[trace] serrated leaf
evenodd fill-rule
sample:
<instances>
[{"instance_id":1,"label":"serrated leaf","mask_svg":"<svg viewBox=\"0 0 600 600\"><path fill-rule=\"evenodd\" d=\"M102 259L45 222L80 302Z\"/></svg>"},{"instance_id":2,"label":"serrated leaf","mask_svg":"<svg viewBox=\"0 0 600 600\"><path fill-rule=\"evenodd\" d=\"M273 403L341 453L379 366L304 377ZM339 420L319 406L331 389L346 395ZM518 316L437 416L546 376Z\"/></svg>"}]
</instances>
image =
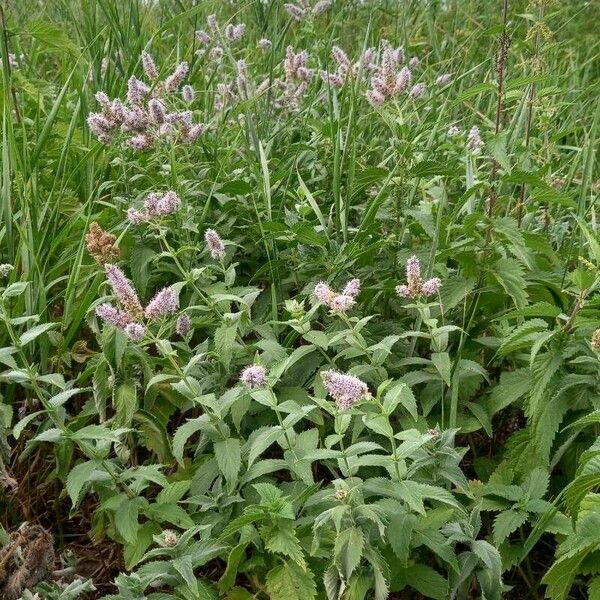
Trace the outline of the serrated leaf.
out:
<instances>
[{"instance_id":1,"label":"serrated leaf","mask_svg":"<svg viewBox=\"0 0 600 600\"><path fill-rule=\"evenodd\" d=\"M241 465L241 458L240 441L236 438L227 438L229 439L214 441L214 450L217 463L221 472L231 488L235 485Z\"/></svg>"},{"instance_id":2,"label":"serrated leaf","mask_svg":"<svg viewBox=\"0 0 600 600\"><path fill-rule=\"evenodd\" d=\"M306 571L294 563L285 563L274 568L267 574L266 585L266 589L271 600L314 600L316 596L316 587L313 574L307 569Z\"/></svg>"}]
</instances>

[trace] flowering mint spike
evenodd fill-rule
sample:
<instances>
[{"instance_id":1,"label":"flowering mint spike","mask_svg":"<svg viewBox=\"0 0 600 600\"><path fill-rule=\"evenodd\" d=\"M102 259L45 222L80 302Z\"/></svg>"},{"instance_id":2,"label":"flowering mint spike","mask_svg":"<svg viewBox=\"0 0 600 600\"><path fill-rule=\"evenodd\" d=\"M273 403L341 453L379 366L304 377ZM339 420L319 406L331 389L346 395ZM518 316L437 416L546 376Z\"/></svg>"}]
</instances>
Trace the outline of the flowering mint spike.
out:
<instances>
[{"instance_id":1,"label":"flowering mint spike","mask_svg":"<svg viewBox=\"0 0 600 600\"><path fill-rule=\"evenodd\" d=\"M436 277L423 282L421 289L422 293L427 296L437 294L441 287L441 280Z\"/></svg>"},{"instance_id":2,"label":"flowering mint spike","mask_svg":"<svg viewBox=\"0 0 600 600\"><path fill-rule=\"evenodd\" d=\"M105 271L109 282L115 295L127 313L135 320L141 317L143 313L143 309L136 293L131 284L122 271L115 265L107 263L105 266Z\"/></svg>"},{"instance_id":3,"label":"flowering mint spike","mask_svg":"<svg viewBox=\"0 0 600 600\"><path fill-rule=\"evenodd\" d=\"M145 318L152 319L163 316L167 316L175 313L178 308L178 300L176 292L174 288L171 286L162 289L154 296L145 309Z\"/></svg>"},{"instance_id":4,"label":"flowering mint spike","mask_svg":"<svg viewBox=\"0 0 600 600\"><path fill-rule=\"evenodd\" d=\"M98 306L95 311L97 316L107 323L121 329L125 328L131 320L127 313L116 308L107 302Z\"/></svg>"},{"instance_id":5,"label":"flowering mint spike","mask_svg":"<svg viewBox=\"0 0 600 600\"><path fill-rule=\"evenodd\" d=\"M240 374L240 380L247 388L252 389L263 387L266 385L266 369L262 366L254 364L245 367Z\"/></svg>"},{"instance_id":6,"label":"flowering mint spike","mask_svg":"<svg viewBox=\"0 0 600 600\"><path fill-rule=\"evenodd\" d=\"M353 298L356 298L360 291L361 282L359 278L354 278L349 281L346 285L342 291L342 294L350 296Z\"/></svg>"},{"instance_id":7,"label":"flowering mint spike","mask_svg":"<svg viewBox=\"0 0 600 600\"><path fill-rule=\"evenodd\" d=\"M192 322L190 316L183 312L178 318L176 324L176 331L179 336L185 337L189 334L192 329Z\"/></svg>"},{"instance_id":8,"label":"flowering mint spike","mask_svg":"<svg viewBox=\"0 0 600 600\"><path fill-rule=\"evenodd\" d=\"M331 370L321 372L322 380L328 393L333 399L340 410L345 410L349 408L356 402L369 398L370 394L367 385L357 377Z\"/></svg>"},{"instance_id":9,"label":"flowering mint spike","mask_svg":"<svg viewBox=\"0 0 600 600\"><path fill-rule=\"evenodd\" d=\"M154 61L151 55L147 51L142 51L141 57L143 69L147 77L151 80L157 79L158 75L158 70Z\"/></svg>"},{"instance_id":10,"label":"flowering mint spike","mask_svg":"<svg viewBox=\"0 0 600 600\"><path fill-rule=\"evenodd\" d=\"M225 256L225 247L222 240L217 232L213 229L207 229L205 233L205 240L208 248L210 252L212 258L216 260L221 259Z\"/></svg>"},{"instance_id":11,"label":"flowering mint spike","mask_svg":"<svg viewBox=\"0 0 600 600\"><path fill-rule=\"evenodd\" d=\"M144 337L145 331L144 326L136 322L133 322L126 325L124 329L128 337L133 341L140 341Z\"/></svg>"}]
</instances>

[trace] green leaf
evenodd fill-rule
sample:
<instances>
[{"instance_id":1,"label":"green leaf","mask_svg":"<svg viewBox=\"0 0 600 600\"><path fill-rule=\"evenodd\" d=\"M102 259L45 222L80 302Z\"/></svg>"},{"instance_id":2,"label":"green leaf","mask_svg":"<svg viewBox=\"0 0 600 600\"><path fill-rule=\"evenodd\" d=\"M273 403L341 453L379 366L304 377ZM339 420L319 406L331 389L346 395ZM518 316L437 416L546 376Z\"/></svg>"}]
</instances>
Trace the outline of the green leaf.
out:
<instances>
[{"instance_id":1,"label":"green leaf","mask_svg":"<svg viewBox=\"0 0 600 600\"><path fill-rule=\"evenodd\" d=\"M233 352L233 347L237 332L237 323L221 325L215 332L214 337L215 351L220 360L226 368L229 368Z\"/></svg>"},{"instance_id":2,"label":"green leaf","mask_svg":"<svg viewBox=\"0 0 600 600\"><path fill-rule=\"evenodd\" d=\"M403 565L408 561L409 555L410 545L413 529L417 521L417 517L400 507L391 518L387 530L387 538L394 552Z\"/></svg>"},{"instance_id":3,"label":"green leaf","mask_svg":"<svg viewBox=\"0 0 600 600\"><path fill-rule=\"evenodd\" d=\"M437 600L447 600L449 597L447 580L430 566L422 564L414 564L394 574L404 585L408 585L427 597Z\"/></svg>"},{"instance_id":4,"label":"green leaf","mask_svg":"<svg viewBox=\"0 0 600 600\"><path fill-rule=\"evenodd\" d=\"M134 380L129 380L118 386L114 393L113 404L116 412L114 422L116 427L130 427L134 414L138 406L135 384Z\"/></svg>"},{"instance_id":5,"label":"green leaf","mask_svg":"<svg viewBox=\"0 0 600 600\"><path fill-rule=\"evenodd\" d=\"M248 467L250 467L261 454L274 443L280 439L283 434L283 429L279 426L266 426L253 432L248 441L250 445L248 455Z\"/></svg>"},{"instance_id":6,"label":"green leaf","mask_svg":"<svg viewBox=\"0 0 600 600\"><path fill-rule=\"evenodd\" d=\"M90 478L92 473L99 467L99 462L91 460L76 465L68 474L66 484L66 489L74 507L78 502L79 496L81 491Z\"/></svg>"},{"instance_id":7,"label":"green leaf","mask_svg":"<svg viewBox=\"0 0 600 600\"><path fill-rule=\"evenodd\" d=\"M499 546L515 531L527 521L529 515L525 512L511 509L498 514L494 521L494 543Z\"/></svg>"},{"instance_id":8,"label":"green leaf","mask_svg":"<svg viewBox=\"0 0 600 600\"><path fill-rule=\"evenodd\" d=\"M220 470L231 488L235 485L241 465L241 458L240 441L236 437L214 442L214 452Z\"/></svg>"},{"instance_id":9,"label":"green leaf","mask_svg":"<svg viewBox=\"0 0 600 600\"><path fill-rule=\"evenodd\" d=\"M270 600L314 600L316 596L316 587L313 575L310 570L304 570L295 563L285 563L274 568L267 574L266 587Z\"/></svg>"},{"instance_id":10,"label":"green leaf","mask_svg":"<svg viewBox=\"0 0 600 600\"><path fill-rule=\"evenodd\" d=\"M135 543L137 535L138 525L139 503L137 498L130 499L126 498L119 506L115 512L115 525L117 530L126 542Z\"/></svg>"},{"instance_id":11,"label":"green leaf","mask_svg":"<svg viewBox=\"0 0 600 600\"><path fill-rule=\"evenodd\" d=\"M24 332L20 337L19 340L21 346L25 346L39 336L51 329L57 325L56 323L45 323L33 327Z\"/></svg>"},{"instance_id":12,"label":"green leaf","mask_svg":"<svg viewBox=\"0 0 600 600\"><path fill-rule=\"evenodd\" d=\"M416 400L412 391L407 384L402 382L390 388L385 395L383 403L383 408L387 415L392 415L398 405L402 405L409 413L415 422L418 419L417 404Z\"/></svg>"},{"instance_id":13,"label":"green leaf","mask_svg":"<svg viewBox=\"0 0 600 600\"><path fill-rule=\"evenodd\" d=\"M234 586L237 574L239 564L245 555L245 550L247 546L247 543L240 543L232 549L228 556L226 568L218 583L219 592L222 594L226 592Z\"/></svg>"},{"instance_id":14,"label":"green leaf","mask_svg":"<svg viewBox=\"0 0 600 600\"><path fill-rule=\"evenodd\" d=\"M171 562L174 569L180 574L188 588L192 594L198 595L198 584L193 571L192 560L191 555L184 555L174 559Z\"/></svg>"},{"instance_id":15,"label":"green leaf","mask_svg":"<svg viewBox=\"0 0 600 600\"><path fill-rule=\"evenodd\" d=\"M351 527L342 531L336 536L334 552L335 560L338 567L343 574L347 581L360 563L363 551L364 543L364 538L362 530L357 527Z\"/></svg>"},{"instance_id":16,"label":"green leaf","mask_svg":"<svg viewBox=\"0 0 600 600\"><path fill-rule=\"evenodd\" d=\"M522 308L527 304L528 296L526 290L527 284L523 276L523 270L521 264L514 259L508 258L502 258L497 261L492 270L493 275L504 290L513 300L518 309Z\"/></svg>"},{"instance_id":17,"label":"green leaf","mask_svg":"<svg viewBox=\"0 0 600 600\"><path fill-rule=\"evenodd\" d=\"M183 455L186 442L193 434L205 428L208 424L208 419L206 415L203 415L195 419L189 420L178 428L173 437L172 448L173 455L179 464L183 465Z\"/></svg>"}]
</instances>

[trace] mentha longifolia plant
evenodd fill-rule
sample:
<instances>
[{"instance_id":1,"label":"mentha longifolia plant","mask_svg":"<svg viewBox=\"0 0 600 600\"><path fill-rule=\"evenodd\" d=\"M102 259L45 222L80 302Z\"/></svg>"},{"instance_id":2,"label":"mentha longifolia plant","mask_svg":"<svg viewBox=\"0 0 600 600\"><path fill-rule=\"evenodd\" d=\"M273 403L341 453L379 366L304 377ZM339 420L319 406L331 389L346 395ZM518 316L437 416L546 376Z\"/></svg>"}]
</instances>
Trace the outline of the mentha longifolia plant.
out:
<instances>
[{"instance_id":1,"label":"mentha longifolia plant","mask_svg":"<svg viewBox=\"0 0 600 600\"><path fill-rule=\"evenodd\" d=\"M9 370L2 378L27 387L33 400L14 430L15 439L29 426L41 423L27 450L44 442L56 444L58 470L75 513L89 497L95 498L90 535L96 541L109 538L123 547L124 571L114 580L118 593L104 598L145 599L383 600L409 586L427 598L500 598L507 588L502 573L523 561L528 543L545 534L558 536L561 550L546 580L555 598L564 598L578 565L594 558L597 548L586 533L595 526L597 441L589 449L567 492L570 519L547 500L554 439L568 411L595 405L600 333L591 334L589 321L580 333L575 320L599 285L589 260L571 274L566 293L576 299L569 315L545 300L529 306L523 264L535 264L523 235L511 217L477 218L474 191L462 198L463 238L440 256L419 242L393 250L395 280L382 281L373 269L359 272L358 250L346 263L330 265L316 259L322 235L337 250L356 234L358 248L366 240L338 197L329 216L322 213L298 170L302 200L291 210L282 210L292 235L276 227L266 146L288 136L300 113L315 118L347 101L360 114L377 115L393 133L418 120L430 97L450 95L454 75L429 72L421 60L384 40L352 57L336 45L324 65L306 50L287 46L266 71L275 42L262 37L248 53L244 23L222 24L211 14L204 30L195 31L194 52L171 68L159 67L149 52L142 52L136 73L123 82L123 99L96 91L97 107L86 122L119 178L105 187L115 193L101 197L119 216L110 226L93 221L84 241L96 279L87 322L99 347L75 382L39 372L25 346L55 326L10 312L28 286L20 281L0 288L0 314L13 344L0 355ZM492 417L513 402L520 405L529 424L507 443L507 460L491 466L456 442L457 435L492 434ZM249 174L241 167L222 188L204 192L202 174L226 168L216 158L204 172L195 162L197 150L218 142L223 132L237 131L231 162L246 153L260 166ZM476 165L487 146L476 124L466 134L449 122L442 132L446 149L460 147L475 191ZM295 26L308 27L330 9L330 1L286 4ZM488 316L476 351L467 351L466 327L479 317L478 301L506 319L500 323ZM499 357L510 363L490 395L480 398L493 373L486 367ZM474 459L489 470L489 482L466 479ZM276 287L291 254L305 265ZM422 213L418 225L429 235L435 214ZM568 424L577 430L597 424L597 415ZM258 220L261 240L243 231L253 217ZM319 225L302 227L300 216L311 209ZM477 298L468 321L463 302L471 292ZM421 173L439 175L436 164L424 160ZM278 256L282 240L291 247L299 238L301 247ZM508 312L495 301L501 293L515 306ZM9 278L12 265L0 265L0 277ZM87 399L78 411L71 408L74 397ZM256 254L269 266L254 272ZM236 208L226 207L227 194L235 196ZM384 199L382 189L375 187L371 196ZM259 208L256 189L266 200ZM439 230L449 234L441 216Z\"/></svg>"}]
</instances>

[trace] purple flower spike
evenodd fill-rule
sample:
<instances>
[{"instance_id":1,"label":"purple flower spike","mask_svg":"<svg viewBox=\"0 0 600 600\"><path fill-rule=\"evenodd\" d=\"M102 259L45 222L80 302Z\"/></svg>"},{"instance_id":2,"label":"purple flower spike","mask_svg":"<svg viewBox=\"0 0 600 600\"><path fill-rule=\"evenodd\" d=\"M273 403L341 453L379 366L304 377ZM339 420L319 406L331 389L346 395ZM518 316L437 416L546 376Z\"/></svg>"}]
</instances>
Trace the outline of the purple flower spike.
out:
<instances>
[{"instance_id":1,"label":"purple flower spike","mask_svg":"<svg viewBox=\"0 0 600 600\"><path fill-rule=\"evenodd\" d=\"M259 365L254 364L245 367L240 374L240 380L244 385L250 389L254 389L266 386L266 369Z\"/></svg>"},{"instance_id":2,"label":"purple flower spike","mask_svg":"<svg viewBox=\"0 0 600 600\"><path fill-rule=\"evenodd\" d=\"M153 319L161 316L165 316L173 314L178 310L178 299L175 289L172 287L166 287L159 291L148 304L145 310L145 316L149 319Z\"/></svg>"}]
</instances>

